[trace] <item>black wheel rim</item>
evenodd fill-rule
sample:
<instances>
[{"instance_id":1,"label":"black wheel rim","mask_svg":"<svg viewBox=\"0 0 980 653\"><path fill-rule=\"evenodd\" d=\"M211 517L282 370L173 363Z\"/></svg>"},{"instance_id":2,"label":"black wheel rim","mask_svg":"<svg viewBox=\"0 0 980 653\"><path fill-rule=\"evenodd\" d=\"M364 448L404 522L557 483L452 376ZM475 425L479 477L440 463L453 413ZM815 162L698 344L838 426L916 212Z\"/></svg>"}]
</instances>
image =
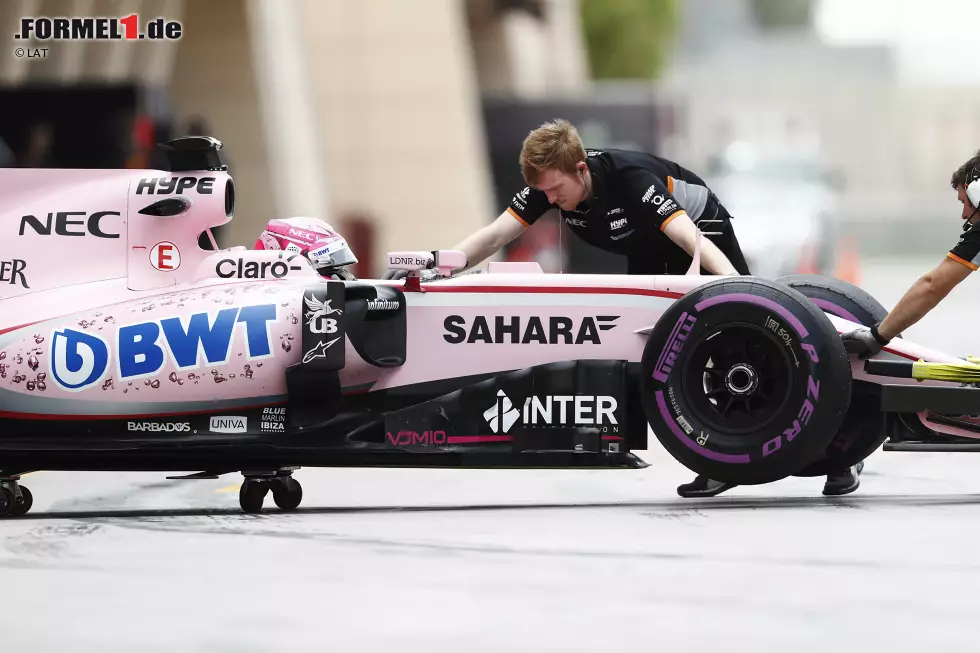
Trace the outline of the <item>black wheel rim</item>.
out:
<instances>
[{"instance_id":1,"label":"black wheel rim","mask_svg":"<svg viewBox=\"0 0 980 653\"><path fill-rule=\"evenodd\" d=\"M691 351L681 379L685 402L699 420L719 434L744 435L758 433L773 421L786 404L792 392L794 367L785 344L769 331L751 323L735 323L715 328L697 341Z\"/></svg>"}]
</instances>

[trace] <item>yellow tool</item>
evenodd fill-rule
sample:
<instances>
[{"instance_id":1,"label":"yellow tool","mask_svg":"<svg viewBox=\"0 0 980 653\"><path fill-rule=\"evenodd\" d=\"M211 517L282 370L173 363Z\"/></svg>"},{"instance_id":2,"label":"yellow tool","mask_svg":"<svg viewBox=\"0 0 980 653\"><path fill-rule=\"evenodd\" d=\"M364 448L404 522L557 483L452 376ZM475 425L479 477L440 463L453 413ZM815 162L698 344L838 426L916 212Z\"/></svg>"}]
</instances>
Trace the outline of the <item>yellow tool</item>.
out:
<instances>
[{"instance_id":1,"label":"yellow tool","mask_svg":"<svg viewBox=\"0 0 980 653\"><path fill-rule=\"evenodd\" d=\"M980 383L980 360L969 355L967 364L930 363L920 360L913 363L912 378L919 380L934 380L973 384Z\"/></svg>"}]
</instances>

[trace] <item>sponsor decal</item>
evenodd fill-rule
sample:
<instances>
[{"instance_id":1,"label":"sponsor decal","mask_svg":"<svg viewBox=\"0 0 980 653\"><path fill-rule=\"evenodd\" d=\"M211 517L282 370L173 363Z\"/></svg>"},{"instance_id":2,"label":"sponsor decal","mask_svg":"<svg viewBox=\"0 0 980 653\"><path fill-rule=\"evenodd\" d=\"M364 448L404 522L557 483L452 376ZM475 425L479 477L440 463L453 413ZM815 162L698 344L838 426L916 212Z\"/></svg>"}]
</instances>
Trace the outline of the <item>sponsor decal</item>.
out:
<instances>
[{"instance_id":1,"label":"sponsor decal","mask_svg":"<svg viewBox=\"0 0 980 653\"><path fill-rule=\"evenodd\" d=\"M587 157L599 156L600 155L604 153L602 152L604 151L587 149L586 151Z\"/></svg>"},{"instance_id":2,"label":"sponsor decal","mask_svg":"<svg viewBox=\"0 0 980 653\"><path fill-rule=\"evenodd\" d=\"M619 214L623 212L623 208L615 208L607 212L607 216L609 216Z\"/></svg>"},{"instance_id":3,"label":"sponsor decal","mask_svg":"<svg viewBox=\"0 0 980 653\"><path fill-rule=\"evenodd\" d=\"M179 194L193 188L198 194L213 194L213 185L216 177L157 177L155 178L143 178L138 182L136 194L154 194L163 195L175 193Z\"/></svg>"},{"instance_id":4,"label":"sponsor decal","mask_svg":"<svg viewBox=\"0 0 980 653\"><path fill-rule=\"evenodd\" d=\"M297 255L292 255L283 261L283 255L279 254L279 260L273 261L247 261L241 258L233 258L223 259L217 263L215 268L216 274L219 278L243 278L250 279L283 278L291 271L303 270L302 266L290 263Z\"/></svg>"},{"instance_id":5,"label":"sponsor decal","mask_svg":"<svg viewBox=\"0 0 980 653\"><path fill-rule=\"evenodd\" d=\"M322 238L322 234L298 228L290 227L288 230L288 236L309 242L314 243L318 241Z\"/></svg>"},{"instance_id":6,"label":"sponsor decal","mask_svg":"<svg viewBox=\"0 0 980 653\"><path fill-rule=\"evenodd\" d=\"M685 311L678 320L673 329L658 359L652 377L665 383L676 362L677 357L681 352L693 327L696 322L696 318Z\"/></svg>"},{"instance_id":7,"label":"sponsor decal","mask_svg":"<svg viewBox=\"0 0 980 653\"><path fill-rule=\"evenodd\" d=\"M247 417L241 416L210 416L209 430L212 432L221 433L240 433L247 432Z\"/></svg>"},{"instance_id":8,"label":"sponsor decal","mask_svg":"<svg viewBox=\"0 0 980 653\"><path fill-rule=\"evenodd\" d=\"M656 184L650 186L642 197L642 202L648 202L656 191Z\"/></svg>"},{"instance_id":9,"label":"sponsor decal","mask_svg":"<svg viewBox=\"0 0 980 653\"><path fill-rule=\"evenodd\" d=\"M333 345L340 340L340 336L326 342L321 340L312 348L304 353L302 360L303 363L308 363L318 358L327 358L327 350Z\"/></svg>"},{"instance_id":10,"label":"sponsor decal","mask_svg":"<svg viewBox=\"0 0 980 653\"><path fill-rule=\"evenodd\" d=\"M582 219L573 218L565 217L565 222L571 226L586 227L587 225L587 221Z\"/></svg>"},{"instance_id":11,"label":"sponsor decal","mask_svg":"<svg viewBox=\"0 0 980 653\"><path fill-rule=\"evenodd\" d=\"M127 431L146 432L164 432L168 433L177 432L187 432L191 431L189 422L143 422L129 421L127 424Z\"/></svg>"},{"instance_id":12,"label":"sponsor decal","mask_svg":"<svg viewBox=\"0 0 980 653\"><path fill-rule=\"evenodd\" d=\"M612 230L619 229L627 225L627 218L622 218L612 221L610 224L610 229Z\"/></svg>"},{"instance_id":13,"label":"sponsor decal","mask_svg":"<svg viewBox=\"0 0 980 653\"><path fill-rule=\"evenodd\" d=\"M287 415L287 407L267 407L263 409L260 422L260 430L263 432L284 432Z\"/></svg>"},{"instance_id":14,"label":"sponsor decal","mask_svg":"<svg viewBox=\"0 0 980 653\"><path fill-rule=\"evenodd\" d=\"M76 236L83 237L89 234L97 238L115 239L120 238L120 234L104 231L101 222L106 216L121 216L119 211L100 211L89 214L83 211L70 211L68 212L49 212L43 221L34 215L26 215L21 218L19 229L19 235L25 235L26 228L30 227L36 234L46 236L54 234L61 236Z\"/></svg>"},{"instance_id":15,"label":"sponsor decal","mask_svg":"<svg viewBox=\"0 0 980 653\"><path fill-rule=\"evenodd\" d=\"M309 288L304 295L303 327L301 345L303 354L301 358L301 364L312 364L311 369L326 371L343 369L345 362L345 335L343 323L337 318L343 314L344 310L333 305L343 306L345 287L341 282L330 282L313 288Z\"/></svg>"},{"instance_id":16,"label":"sponsor decal","mask_svg":"<svg viewBox=\"0 0 980 653\"><path fill-rule=\"evenodd\" d=\"M594 427L604 432L611 430L615 433L619 431L618 422L614 414L618 407L617 398L610 396L580 395L560 395L530 396L525 400L521 409L516 408L511 400L503 390L498 390L494 405L484 411L483 416L494 433L507 433L520 421L525 427L540 428L554 427L561 428Z\"/></svg>"},{"instance_id":17,"label":"sponsor decal","mask_svg":"<svg viewBox=\"0 0 980 653\"><path fill-rule=\"evenodd\" d=\"M0 283L8 283L12 285L19 283L23 288L30 288L27 282L24 272L27 266L26 261L19 259L11 259L13 260L0 261Z\"/></svg>"},{"instance_id":18,"label":"sponsor decal","mask_svg":"<svg viewBox=\"0 0 980 653\"><path fill-rule=\"evenodd\" d=\"M387 432L386 436L388 443L394 446L426 446L443 445L447 444L447 436L444 430L427 431L417 432L419 431L401 430L396 433Z\"/></svg>"},{"instance_id":19,"label":"sponsor decal","mask_svg":"<svg viewBox=\"0 0 980 653\"><path fill-rule=\"evenodd\" d=\"M169 241L162 241L154 245L149 251L149 260L152 267L159 271L173 271L179 268L181 258L179 250L175 244Z\"/></svg>"},{"instance_id":20,"label":"sponsor decal","mask_svg":"<svg viewBox=\"0 0 980 653\"><path fill-rule=\"evenodd\" d=\"M330 305L333 300L329 299L322 301L318 299L312 293L307 297L303 297L307 308L304 317L307 325L312 333L317 334L331 334L337 332L337 320L325 316L333 314L342 315L344 310L332 308Z\"/></svg>"},{"instance_id":21,"label":"sponsor decal","mask_svg":"<svg viewBox=\"0 0 980 653\"><path fill-rule=\"evenodd\" d=\"M630 230L621 234L614 235L610 236L611 240L616 241L620 240L629 236L635 233L635 229L630 229Z\"/></svg>"},{"instance_id":22,"label":"sponsor decal","mask_svg":"<svg viewBox=\"0 0 980 653\"><path fill-rule=\"evenodd\" d=\"M491 323L486 316L476 316L468 326L465 317L456 314L445 317L443 338L451 344L484 342L490 344L528 344L532 343L547 344L582 344L586 343L601 344L599 332L616 328L614 323L620 316L588 316L577 322L572 318L557 316L547 318L531 317L523 322L521 316L494 316Z\"/></svg>"},{"instance_id":23,"label":"sponsor decal","mask_svg":"<svg viewBox=\"0 0 980 653\"><path fill-rule=\"evenodd\" d=\"M18 40L95 41L124 40L180 40L183 30L181 22L158 17L147 22L145 31L140 29L139 14L131 14L123 17L22 17L19 30L13 37Z\"/></svg>"},{"instance_id":24,"label":"sponsor decal","mask_svg":"<svg viewBox=\"0 0 980 653\"><path fill-rule=\"evenodd\" d=\"M389 265L406 265L416 267L429 265L429 260L421 257L401 256L391 256L389 259Z\"/></svg>"},{"instance_id":25,"label":"sponsor decal","mask_svg":"<svg viewBox=\"0 0 980 653\"><path fill-rule=\"evenodd\" d=\"M315 259L334 252L343 246L343 241L338 237L332 237L327 243L315 250L311 250L308 254L311 259Z\"/></svg>"},{"instance_id":26,"label":"sponsor decal","mask_svg":"<svg viewBox=\"0 0 980 653\"><path fill-rule=\"evenodd\" d=\"M141 322L119 327L113 346L116 373L120 381L155 376L169 359L179 371L190 370L206 365L211 367L229 362L233 340L237 331L243 331L248 360L268 358L274 356L268 322L277 320L277 304L265 304L222 309L215 314L203 312L182 316ZM51 376L62 389L79 392L101 381L109 370L113 359L108 341L97 335L66 327L52 330L50 365ZM243 329L236 329L239 324L245 325Z\"/></svg>"},{"instance_id":27,"label":"sponsor decal","mask_svg":"<svg viewBox=\"0 0 980 653\"><path fill-rule=\"evenodd\" d=\"M401 307L401 302L397 300L377 299L372 299L367 301L367 307L368 311L388 311L399 310Z\"/></svg>"}]
</instances>

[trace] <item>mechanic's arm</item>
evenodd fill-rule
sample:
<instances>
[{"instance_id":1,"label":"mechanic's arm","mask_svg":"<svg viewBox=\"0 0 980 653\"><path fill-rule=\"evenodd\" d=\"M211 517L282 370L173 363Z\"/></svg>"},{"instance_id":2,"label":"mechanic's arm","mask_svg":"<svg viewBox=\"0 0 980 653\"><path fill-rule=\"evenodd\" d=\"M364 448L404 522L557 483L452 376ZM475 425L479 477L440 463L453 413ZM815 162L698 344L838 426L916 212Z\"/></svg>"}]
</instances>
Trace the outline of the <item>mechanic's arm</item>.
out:
<instances>
[{"instance_id":1,"label":"mechanic's arm","mask_svg":"<svg viewBox=\"0 0 980 653\"><path fill-rule=\"evenodd\" d=\"M698 228L684 210L680 210L668 218L664 223L662 227L663 232L676 244L693 257L698 230ZM702 234L700 248L700 257L701 265L715 275L739 274L725 254L711 241Z\"/></svg>"},{"instance_id":2,"label":"mechanic's arm","mask_svg":"<svg viewBox=\"0 0 980 653\"><path fill-rule=\"evenodd\" d=\"M946 297L953 288L965 279L974 270L961 262L947 256L937 267L920 277L909 289L878 327L878 332L885 340L890 340L920 320Z\"/></svg>"},{"instance_id":3,"label":"mechanic's arm","mask_svg":"<svg viewBox=\"0 0 980 653\"><path fill-rule=\"evenodd\" d=\"M519 236L527 229L528 225L518 218L509 208L493 222L467 237L452 249L464 252L467 256L467 265L463 270L470 269L495 253Z\"/></svg>"}]
</instances>

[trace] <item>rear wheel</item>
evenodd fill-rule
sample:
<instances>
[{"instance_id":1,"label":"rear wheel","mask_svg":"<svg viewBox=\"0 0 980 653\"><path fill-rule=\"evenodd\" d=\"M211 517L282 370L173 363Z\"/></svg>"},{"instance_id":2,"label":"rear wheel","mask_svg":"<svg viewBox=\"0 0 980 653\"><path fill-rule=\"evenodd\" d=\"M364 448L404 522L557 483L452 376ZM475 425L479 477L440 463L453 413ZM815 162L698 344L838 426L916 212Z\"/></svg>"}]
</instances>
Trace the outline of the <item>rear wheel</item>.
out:
<instances>
[{"instance_id":1,"label":"rear wheel","mask_svg":"<svg viewBox=\"0 0 980 653\"><path fill-rule=\"evenodd\" d=\"M878 408L879 385L857 380L854 384L850 407L838 432L821 457L796 474L798 476L821 476L842 471L866 458L879 448L887 438L884 417ZM781 283L788 285L806 296L823 311L869 327L882 320L888 312L873 296L851 284L834 278L817 275L790 275L776 280Z\"/></svg>"},{"instance_id":2,"label":"rear wheel","mask_svg":"<svg viewBox=\"0 0 980 653\"><path fill-rule=\"evenodd\" d=\"M689 469L717 480L745 484L767 483L792 475L820 456L834 437L848 407L851 385L849 362L841 340L822 312L796 291L770 281L740 278L712 281L680 298L665 312L649 336L641 363L641 395L648 422L659 440L672 455Z\"/></svg>"}]
</instances>

